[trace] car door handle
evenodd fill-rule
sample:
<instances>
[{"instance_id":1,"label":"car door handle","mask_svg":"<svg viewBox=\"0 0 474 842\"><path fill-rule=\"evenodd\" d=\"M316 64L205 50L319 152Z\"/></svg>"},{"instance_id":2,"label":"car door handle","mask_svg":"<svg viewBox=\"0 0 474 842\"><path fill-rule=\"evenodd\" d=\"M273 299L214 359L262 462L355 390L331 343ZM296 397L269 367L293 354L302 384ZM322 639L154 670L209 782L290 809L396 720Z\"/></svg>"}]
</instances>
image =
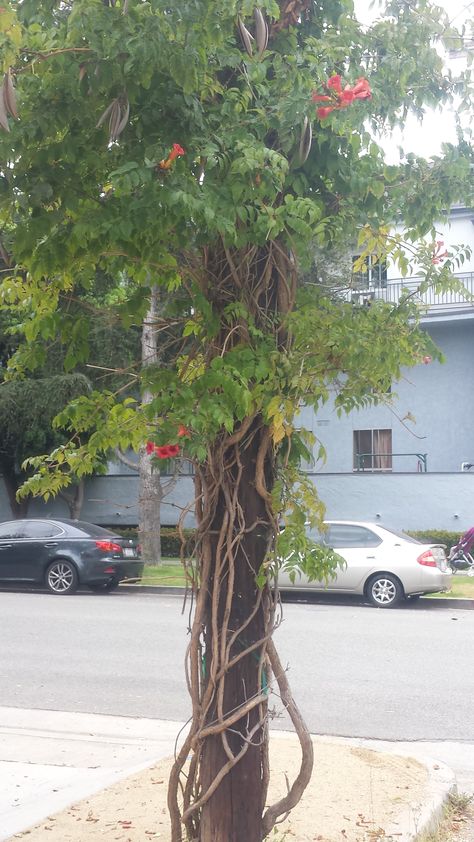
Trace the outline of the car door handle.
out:
<instances>
[{"instance_id":1,"label":"car door handle","mask_svg":"<svg viewBox=\"0 0 474 842\"><path fill-rule=\"evenodd\" d=\"M44 545L48 548L58 546L58 542L49 542Z\"/></svg>"},{"instance_id":2,"label":"car door handle","mask_svg":"<svg viewBox=\"0 0 474 842\"><path fill-rule=\"evenodd\" d=\"M369 555L365 557L369 560L372 560L376 558L376 556L374 555Z\"/></svg>"},{"instance_id":3,"label":"car door handle","mask_svg":"<svg viewBox=\"0 0 474 842\"><path fill-rule=\"evenodd\" d=\"M12 547L12 544L9 544L5 545L5 544L0 546L0 550L9 549L13 548Z\"/></svg>"}]
</instances>

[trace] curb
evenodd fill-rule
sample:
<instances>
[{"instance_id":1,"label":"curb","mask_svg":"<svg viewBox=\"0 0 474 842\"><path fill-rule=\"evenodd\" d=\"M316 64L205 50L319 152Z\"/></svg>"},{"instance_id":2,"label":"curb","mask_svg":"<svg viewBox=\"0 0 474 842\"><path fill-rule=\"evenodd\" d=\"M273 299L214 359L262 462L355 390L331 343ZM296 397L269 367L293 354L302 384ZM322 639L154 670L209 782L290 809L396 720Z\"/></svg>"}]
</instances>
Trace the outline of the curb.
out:
<instances>
[{"instance_id":1,"label":"curb","mask_svg":"<svg viewBox=\"0 0 474 842\"><path fill-rule=\"evenodd\" d=\"M385 741L380 741L380 747L375 744L377 741L361 738L350 738L312 735L313 739L324 742L335 742L367 748L371 751L387 756L409 757L415 760L427 769L428 779L426 787L426 792L422 805L405 811L395 825L388 825L384 830L386 834L383 838L393 842L417 842L422 842L428 834L436 831L442 819L444 810L450 796L457 791L456 776L453 770L447 765L440 761L433 758L418 754L416 750L389 744Z\"/></svg>"},{"instance_id":2,"label":"curb","mask_svg":"<svg viewBox=\"0 0 474 842\"><path fill-rule=\"evenodd\" d=\"M421 597L417 605L424 608L431 608L435 606L443 608L474 610L474 598L443 598ZM126 593L124 592L163 594L182 596L186 593L186 588L179 586L141 585L127 584L121 584L118 592ZM294 601L300 601L305 597L315 603L317 603L319 594L315 593L308 594L305 592L284 592L285 600L289 602ZM328 602L322 604L332 604L336 605L345 604L350 604L346 601L342 602L335 598Z\"/></svg>"},{"instance_id":3,"label":"curb","mask_svg":"<svg viewBox=\"0 0 474 842\"><path fill-rule=\"evenodd\" d=\"M444 810L449 800L450 796L457 792L456 776L451 768L430 758L430 767L425 757L424 763L429 772L430 777L429 788L429 795L422 808L418 820L418 827L414 839L419 839L427 834L436 832L443 818Z\"/></svg>"}]
</instances>

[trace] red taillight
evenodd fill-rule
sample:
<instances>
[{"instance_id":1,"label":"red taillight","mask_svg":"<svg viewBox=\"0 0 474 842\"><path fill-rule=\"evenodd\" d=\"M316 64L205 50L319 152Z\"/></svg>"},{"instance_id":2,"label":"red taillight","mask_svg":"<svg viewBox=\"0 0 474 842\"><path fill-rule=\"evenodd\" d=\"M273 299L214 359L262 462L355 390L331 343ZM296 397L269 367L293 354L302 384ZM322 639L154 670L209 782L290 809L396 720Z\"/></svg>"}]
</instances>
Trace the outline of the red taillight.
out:
<instances>
[{"instance_id":1,"label":"red taillight","mask_svg":"<svg viewBox=\"0 0 474 842\"><path fill-rule=\"evenodd\" d=\"M417 557L417 561L420 565L424 566L433 567L437 567L437 563L435 559L431 550L427 550Z\"/></svg>"},{"instance_id":2,"label":"red taillight","mask_svg":"<svg viewBox=\"0 0 474 842\"><path fill-rule=\"evenodd\" d=\"M95 543L98 549L104 552L116 554L117 553L122 553L122 547L118 544L109 540L96 540Z\"/></svg>"}]
</instances>

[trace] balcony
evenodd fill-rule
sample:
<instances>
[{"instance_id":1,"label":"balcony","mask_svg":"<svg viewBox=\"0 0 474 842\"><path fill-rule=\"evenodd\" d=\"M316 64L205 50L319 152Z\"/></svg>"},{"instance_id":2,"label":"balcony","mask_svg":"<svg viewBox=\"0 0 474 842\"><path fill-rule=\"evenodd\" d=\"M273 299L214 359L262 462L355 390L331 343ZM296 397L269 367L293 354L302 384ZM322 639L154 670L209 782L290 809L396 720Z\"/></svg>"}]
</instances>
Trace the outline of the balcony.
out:
<instances>
[{"instance_id":1,"label":"balcony","mask_svg":"<svg viewBox=\"0 0 474 842\"><path fill-rule=\"evenodd\" d=\"M353 303L369 306L372 301L381 300L395 304L400 300L402 293L411 293L415 302L424 310L423 318L431 319L437 316L458 316L469 315L474 316L474 272L453 274L464 286L467 292L450 291L438 293L433 289L426 290L422 293L417 292L422 278L396 279L385 281L386 285L374 286L364 289L353 289L349 291L350 299Z\"/></svg>"}]
</instances>

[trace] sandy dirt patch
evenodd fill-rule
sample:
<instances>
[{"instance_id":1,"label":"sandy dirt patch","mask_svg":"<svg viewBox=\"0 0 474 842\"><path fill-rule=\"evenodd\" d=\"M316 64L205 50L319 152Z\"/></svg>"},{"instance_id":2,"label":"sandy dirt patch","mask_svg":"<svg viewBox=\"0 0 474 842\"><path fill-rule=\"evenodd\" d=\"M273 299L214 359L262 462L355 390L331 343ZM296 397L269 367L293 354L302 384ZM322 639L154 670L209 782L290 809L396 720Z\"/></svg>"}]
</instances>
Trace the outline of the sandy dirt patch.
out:
<instances>
[{"instance_id":1,"label":"sandy dirt patch","mask_svg":"<svg viewBox=\"0 0 474 842\"><path fill-rule=\"evenodd\" d=\"M416 830L416 822L426 790L428 775L427 768L412 758L375 752L364 748L315 739L315 766L312 780L302 800L283 824L279 825L275 842L372 842L400 839L402 826L406 827L407 818ZM170 842L169 822L166 804L167 781L171 760L165 760L96 794L45 820L33 828L11 837L30 842L96 842L144 842L151 840ZM292 779L299 766L299 745L293 737L273 736L271 743L271 759L272 779L269 796L273 802L286 793L285 773Z\"/></svg>"}]
</instances>

